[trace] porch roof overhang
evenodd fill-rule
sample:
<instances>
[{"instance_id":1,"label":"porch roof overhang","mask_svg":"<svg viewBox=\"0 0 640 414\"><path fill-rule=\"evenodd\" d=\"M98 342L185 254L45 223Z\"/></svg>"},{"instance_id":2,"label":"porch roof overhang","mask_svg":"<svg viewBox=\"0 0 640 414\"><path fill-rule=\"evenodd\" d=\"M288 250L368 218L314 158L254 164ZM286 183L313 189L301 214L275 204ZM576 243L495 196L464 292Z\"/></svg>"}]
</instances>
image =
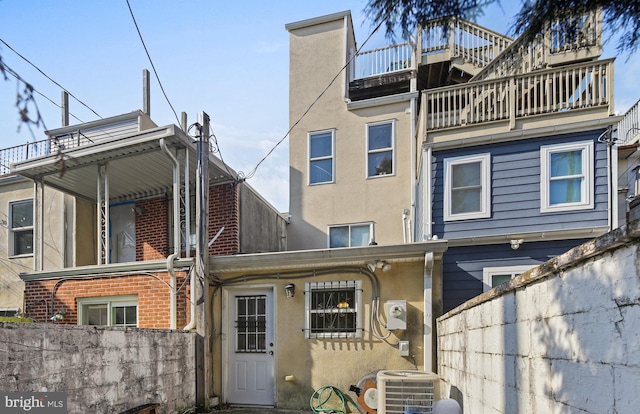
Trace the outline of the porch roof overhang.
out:
<instances>
[{"instance_id":1,"label":"porch roof overhang","mask_svg":"<svg viewBox=\"0 0 640 414\"><path fill-rule=\"evenodd\" d=\"M197 166L196 151L196 142L175 125L169 125L145 130L122 137L101 140L85 145L11 164L11 173L37 181L42 180L45 185L92 202L97 200L98 165L108 164L109 199L111 203L150 197L161 195L171 191L173 182L173 164L161 148L160 140L164 139L166 146L171 150L185 148L189 153L189 176L194 178ZM209 176L211 185L232 181L235 173L217 158L210 154L209 159Z\"/></svg>"},{"instance_id":2,"label":"porch roof overhang","mask_svg":"<svg viewBox=\"0 0 640 414\"><path fill-rule=\"evenodd\" d=\"M447 249L447 240L442 240L395 245L380 245L361 247L291 251L282 252L250 254L227 256L210 256L209 261L209 272L214 275L218 275L231 273L262 272L303 269L316 269L340 266L363 266L367 263L377 260L383 260L389 263L416 262L424 261L426 253L434 253L434 260L440 260Z\"/></svg>"},{"instance_id":3,"label":"porch roof overhang","mask_svg":"<svg viewBox=\"0 0 640 414\"><path fill-rule=\"evenodd\" d=\"M144 273L167 272L167 260L152 260L146 261L83 266L53 270L26 272L19 273L19 276L23 281L28 282L55 279L77 279L90 278L98 276L125 276ZM186 270L193 266L194 258L180 258L175 260L172 266L174 270Z\"/></svg>"}]
</instances>

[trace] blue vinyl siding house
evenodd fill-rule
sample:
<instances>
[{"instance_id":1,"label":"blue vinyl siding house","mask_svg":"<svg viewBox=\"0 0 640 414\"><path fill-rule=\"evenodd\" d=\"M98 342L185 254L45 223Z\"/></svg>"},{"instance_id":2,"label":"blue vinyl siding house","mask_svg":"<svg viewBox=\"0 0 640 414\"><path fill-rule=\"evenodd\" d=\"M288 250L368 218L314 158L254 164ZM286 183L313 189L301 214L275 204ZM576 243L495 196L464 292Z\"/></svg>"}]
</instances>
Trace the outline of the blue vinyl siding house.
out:
<instances>
[{"instance_id":1,"label":"blue vinyl siding house","mask_svg":"<svg viewBox=\"0 0 640 414\"><path fill-rule=\"evenodd\" d=\"M433 197L432 202L433 234L448 241L451 247L444 256L443 283L445 312L483 291L483 269L516 266L535 266L585 241L585 233L601 234L609 226L609 179L608 144L597 140L608 130L599 129L567 134L535 137L529 139L477 146L450 149L432 152ZM447 211L447 197L460 201L464 196L457 196L455 187L448 183L448 175L455 175L456 169L446 168L450 160L476 160L482 157L488 161L486 182L487 206L485 217L457 219L455 212ZM551 174L543 172L546 157L551 152L552 165L546 165ZM466 198L479 199L478 191L470 189ZM511 247L511 240L523 240L516 250ZM459 170L460 174L475 175L467 170ZM477 204L468 208L482 210ZM560 152L549 151L558 148Z\"/></svg>"}]
</instances>

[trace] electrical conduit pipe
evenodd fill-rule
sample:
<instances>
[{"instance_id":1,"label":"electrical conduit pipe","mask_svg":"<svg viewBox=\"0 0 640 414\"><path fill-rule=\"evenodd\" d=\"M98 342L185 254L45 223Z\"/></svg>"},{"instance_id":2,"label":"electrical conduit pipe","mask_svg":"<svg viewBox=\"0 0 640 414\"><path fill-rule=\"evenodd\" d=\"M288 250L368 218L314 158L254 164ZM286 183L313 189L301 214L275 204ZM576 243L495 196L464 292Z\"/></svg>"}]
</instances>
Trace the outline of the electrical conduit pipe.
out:
<instances>
[{"instance_id":1,"label":"electrical conduit pipe","mask_svg":"<svg viewBox=\"0 0 640 414\"><path fill-rule=\"evenodd\" d=\"M167 257L167 270L170 276L170 329L177 329L176 313L177 311L176 299L177 295L177 285L175 272L173 266L173 262L180 254L180 238L179 189L179 163L175 156L168 150L164 137L158 141L162 151L172 161L173 167L173 215L174 227L173 231L174 237L174 253Z\"/></svg>"}]
</instances>

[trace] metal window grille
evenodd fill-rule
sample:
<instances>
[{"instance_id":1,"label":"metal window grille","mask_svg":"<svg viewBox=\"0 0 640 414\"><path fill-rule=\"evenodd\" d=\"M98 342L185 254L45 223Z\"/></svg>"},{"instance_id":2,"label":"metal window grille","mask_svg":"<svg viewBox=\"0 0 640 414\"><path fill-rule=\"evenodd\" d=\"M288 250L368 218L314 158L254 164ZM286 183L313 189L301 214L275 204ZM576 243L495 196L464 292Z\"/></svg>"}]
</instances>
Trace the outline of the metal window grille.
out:
<instances>
[{"instance_id":1,"label":"metal window grille","mask_svg":"<svg viewBox=\"0 0 640 414\"><path fill-rule=\"evenodd\" d=\"M236 334L236 353L262 353L266 352L266 295L257 295L255 296L240 296L236 297L236 313L237 319L235 324Z\"/></svg>"},{"instance_id":2,"label":"metal window grille","mask_svg":"<svg viewBox=\"0 0 640 414\"><path fill-rule=\"evenodd\" d=\"M360 281L334 281L330 282L311 282L306 284L305 290L306 312L306 338L335 338L358 337L361 330L360 314L361 294L362 290Z\"/></svg>"}]
</instances>

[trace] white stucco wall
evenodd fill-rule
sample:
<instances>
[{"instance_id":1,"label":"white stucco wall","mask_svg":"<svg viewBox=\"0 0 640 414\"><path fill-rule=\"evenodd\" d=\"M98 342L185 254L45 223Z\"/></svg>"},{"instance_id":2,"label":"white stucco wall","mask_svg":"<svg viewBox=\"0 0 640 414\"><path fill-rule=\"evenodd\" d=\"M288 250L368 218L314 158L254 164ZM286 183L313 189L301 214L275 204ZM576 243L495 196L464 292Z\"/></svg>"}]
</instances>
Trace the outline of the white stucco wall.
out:
<instances>
[{"instance_id":1,"label":"white stucco wall","mask_svg":"<svg viewBox=\"0 0 640 414\"><path fill-rule=\"evenodd\" d=\"M639 265L640 223L636 221L568 252L502 286L469 301L438 319L439 372L444 382L444 389L461 403L465 413L637 413L640 390L640 269Z\"/></svg>"},{"instance_id":2,"label":"white stucco wall","mask_svg":"<svg viewBox=\"0 0 640 414\"><path fill-rule=\"evenodd\" d=\"M32 181L14 176L7 176L0 179L0 260L1 265L0 278L0 309L19 309L24 311L24 282L18 277L19 273L33 270L33 254L28 254L17 256L11 255L10 238L10 204L16 201L34 199L34 186ZM43 229L44 245L43 265L45 269L55 269L63 267L66 259L65 233L67 208L64 196L61 192L47 187L45 191L45 197L43 205L45 217L49 220Z\"/></svg>"}]
</instances>

